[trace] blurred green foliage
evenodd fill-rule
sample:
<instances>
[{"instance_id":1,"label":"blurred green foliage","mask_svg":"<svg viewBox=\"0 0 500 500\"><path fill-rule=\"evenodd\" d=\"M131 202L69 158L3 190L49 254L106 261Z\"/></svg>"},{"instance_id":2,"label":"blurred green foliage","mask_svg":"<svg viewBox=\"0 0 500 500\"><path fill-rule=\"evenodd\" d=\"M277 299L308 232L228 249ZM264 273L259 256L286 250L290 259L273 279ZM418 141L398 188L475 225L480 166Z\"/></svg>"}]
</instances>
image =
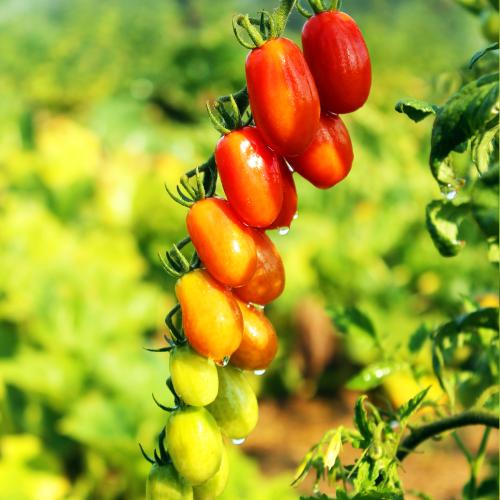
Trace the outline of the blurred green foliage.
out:
<instances>
[{"instance_id":1,"label":"blurred green foliage","mask_svg":"<svg viewBox=\"0 0 500 500\"><path fill-rule=\"evenodd\" d=\"M167 355L146 353L142 347L161 343L163 315L173 303L172 281L162 273L156 254L184 234L184 211L164 195L163 182L173 184L183 171L201 162L210 152L217 137L204 118L204 100L237 89L244 83L244 52L232 38L230 23L232 13L274 6L272 1L172 0L131 1L64 0L7 0L0 3L0 93L2 97L0 157L0 463L0 500L79 498L141 498L148 465L138 454L137 441L150 449L165 417L150 399L151 392L166 403ZM474 297L497 290L499 282L489 266L478 265L487 250L474 230L459 260L442 261L425 230L423 207L436 189L426 168L428 124L415 126L393 112L394 102L405 94L439 103L461 80L454 68L466 63L468 55L483 45L478 26L449 0L431 2L383 0L372 2L345 0L345 9L357 18L373 55L374 91L366 108L345 119L353 138L356 159L350 179L332 191L320 192L298 179L299 217L288 236L275 238L287 269L287 292L268 309L282 342L279 358L264 381L264 392L281 396L301 390L302 376L291 355L295 345L294 313L298 300L307 295L332 307L359 306L384 328L379 333L383 343L406 343L407 337L423 320L434 325L459 309L463 296ZM233 449L231 480L224 499L293 498L288 476L264 481L255 463ZM374 356L370 338L345 335L344 360L362 366ZM322 376L328 387L339 387L345 379L335 367ZM290 36L297 39L302 19L292 17ZM434 75L432 82L418 75Z\"/></svg>"}]
</instances>

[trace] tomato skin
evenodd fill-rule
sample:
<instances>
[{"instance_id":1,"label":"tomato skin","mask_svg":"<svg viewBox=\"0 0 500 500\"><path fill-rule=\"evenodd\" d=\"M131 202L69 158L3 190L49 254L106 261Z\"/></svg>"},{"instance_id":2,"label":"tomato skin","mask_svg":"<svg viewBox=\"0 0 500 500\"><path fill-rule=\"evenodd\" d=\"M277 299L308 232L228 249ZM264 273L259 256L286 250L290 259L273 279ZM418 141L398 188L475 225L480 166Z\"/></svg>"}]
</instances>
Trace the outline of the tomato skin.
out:
<instances>
[{"instance_id":1,"label":"tomato skin","mask_svg":"<svg viewBox=\"0 0 500 500\"><path fill-rule=\"evenodd\" d=\"M240 439L244 438L253 430L257 423L258 419L258 405L256 397L250 385L243 372L230 366L223 367L218 367L219 377L219 392L214 402L206 407L214 417L222 432L232 439Z\"/></svg>"},{"instance_id":2,"label":"tomato skin","mask_svg":"<svg viewBox=\"0 0 500 500\"><path fill-rule=\"evenodd\" d=\"M244 328L242 341L239 347L233 354L230 361L232 365L245 370L261 370L266 369L275 357L278 347L278 341L276 333L273 326L264 313L253 306L237 301L243 316Z\"/></svg>"},{"instance_id":3,"label":"tomato skin","mask_svg":"<svg viewBox=\"0 0 500 500\"><path fill-rule=\"evenodd\" d=\"M166 427L166 442L168 452L177 471L192 485L199 485L210 479L219 469L222 461L223 445L221 434L216 422L210 413L205 408L185 407L170 414Z\"/></svg>"},{"instance_id":4,"label":"tomato skin","mask_svg":"<svg viewBox=\"0 0 500 500\"><path fill-rule=\"evenodd\" d=\"M336 115L322 114L320 124L310 145L301 155L288 159L294 170L318 188L326 189L333 186L345 178L350 171L353 160L353 150L351 140L348 131L340 117Z\"/></svg>"},{"instance_id":5,"label":"tomato skin","mask_svg":"<svg viewBox=\"0 0 500 500\"><path fill-rule=\"evenodd\" d=\"M243 127L224 136L218 141L215 151L215 159L222 184L229 203L234 210L243 221L250 226L257 227L267 227L276 219L280 212L283 200L283 192L282 181L278 157L265 144L258 130L254 127Z\"/></svg>"},{"instance_id":6,"label":"tomato skin","mask_svg":"<svg viewBox=\"0 0 500 500\"><path fill-rule=\"evenodd\" d=\"M152 466L146 482L146 500L193 500L193 489L177 472L172 464L162 465L161 466L155 463Z\"/></svg>"},{"instance_id":7,"label":"tomato skin","mask_svg":"<svg viewBox=\"0 0 500 500\"><path fill-rule=\"evenodd\" d=\"M299 47L289 39L283 37L268 40L260 47L253 49L247 56L245 70L249 100L255 122L267 144L280 155L292 155L301 153L309 143L319 120L320 106L316 85L302 53Z\"/></svg>"},{"instance_id":8,"label":"tomato skin","mask_svg":"<svg viewBox=\"0 0 500 500\"><path fill-rule=\"evenodd\" d=\"M266 229L285 228L289 228L297 212L298 198L295 183L293 178L293 174L284 160L280 158L280 164L283 183L283 202L281 210L278 216L272 224Z\"/></svg>"},{"instance_id":9,"label":"tomato skin","mask_svg":"<svg viewBox=\"0 0 500 500\"><path fill-rule=\"evenodd\" d=\"M354 20L344 12L333 10L315 15L305 23L302 32L302 44L305 57L315 80L320 98L322 110L338 114L350 113L361 107L367 100L371 85L371 64L369 54L362 34Z\"/></svg>"},{"instance_id":10,"label":"tomato skin","mask_svg":"<svg viewBox=\"0 0 500 500\"><path fill-rule=\"evenodd\" d=\"M223 445L223 449L221 465L216 474L206 482L193 488L193 496L194 500L212 500L222 494L227 484L229 473L229 462L226 449Z\"/></svg>"},{"instance_id":11,"label":"tomato skin","mask_svg":"<svg viewBox=\"0 0 500 500\"><path fill-rule=\"evenodd\" d=\"M181 306L182 314L182 322L185 335L191 347L203 356L219 361L233 353L237 348L241 341L243 326L241 312L231 292L213 279L206 270L197 269L182 276L176 283L175 292Z\"/></svg>"},{"instance_id":12,"label":"tomato skin","mask_svg":"<svg viewBox=\"0 0 500 500\"><path fill-rule=\"evenodd\" d=\"M182 400L187 404L193 406L206 406L216 398L218 390L218 376L215 364L212 360L198 354L187 344L177 347L171 352L169 362L170 370L170 374L175 391Z\"/></svg>"},{"instance_id":13,"label":"tomato skin","mask_svg":"<svg viewBox=\"0 0 500 500\"><path fill-rule=\"evenodd\" d=\"M255 273L247 284L242 287L233 290L234 295L244 302L251 302L257 304L264 305L276 299L283 292L285 285L285 269L281 257L271 239L262 231L254 230L254 240L256 244L257 254L257 264Z\"/></svg>"},{"instance_id":14,"label":"tomato skin","mask_svg":"<svg viewBox=\"0 0 500 500\"><path fill-rule=\"evenodd\" d=\"M240 286L247 283L255 271L256 263L256 251L250 228L243 225L234 211L226 200L215 198L207 198L197 202L190 208L186 220L188 232L194 246L201 260L212 276L222 283L231 287Z\"/></svg>"}]
</instances>

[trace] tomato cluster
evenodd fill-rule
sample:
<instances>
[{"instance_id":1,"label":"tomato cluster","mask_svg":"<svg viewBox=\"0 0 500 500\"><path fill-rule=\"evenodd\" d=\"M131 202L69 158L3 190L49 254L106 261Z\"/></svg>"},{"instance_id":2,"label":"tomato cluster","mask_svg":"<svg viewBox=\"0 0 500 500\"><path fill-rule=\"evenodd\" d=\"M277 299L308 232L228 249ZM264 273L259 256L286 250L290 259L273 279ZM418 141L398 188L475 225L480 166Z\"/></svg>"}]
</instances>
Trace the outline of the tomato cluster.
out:
<instances>
[{"instance_id":1,"label":"tomato cluster","mask_svg":"<svg viewBox=\"0 0 500 500\"><path fill-rule=\"evenodd\" d=\"M353 153L349 134L339 114L354 111L366 101L370 85L370 59L360 31L350 17L336 10L322 11L315 9L316 14L306 22L303 31L303 53L296 43L277 34L271 14L261 20L259 33L247 16L240 16L235 23L247 31L254 44L246 60L247 97L252 112L246 119L234 96L229 96L233 112L229 113L220 100L208 113L222 136L215 147L214 161L197 169L191 177L196 177L196 187L190 184L186 175L173 198L190 208L185 219L189 237L166 254L165 268L178 277L174 290L179 304L167 317L166 323L172 334L167 348L170 352L170 379L168 383L177 403L170 413L160 444L161 458L155 461L148 491L157 491L158 463L167 468L160 475L171 478L170 487L178 490L177 498L215 498L223 489L229 473L222 435L235 441L244 440L257 424L259 404L243 370L264 372L278 351L278 339L272 324L264 313L264 306L279 297L285 286L285 271L281 257L265 230L289 228L297 211L297 194L294 179L295 172L322 189L332 187L346 177L351 168ZM181 250L190 241L196 251L189 263ZM216 196L214 176L220 178L226 199ZM192 487L192 493L183 493L187 488ZM151 493L147 498L161 498Z\"/></svg>"}]
</instances>

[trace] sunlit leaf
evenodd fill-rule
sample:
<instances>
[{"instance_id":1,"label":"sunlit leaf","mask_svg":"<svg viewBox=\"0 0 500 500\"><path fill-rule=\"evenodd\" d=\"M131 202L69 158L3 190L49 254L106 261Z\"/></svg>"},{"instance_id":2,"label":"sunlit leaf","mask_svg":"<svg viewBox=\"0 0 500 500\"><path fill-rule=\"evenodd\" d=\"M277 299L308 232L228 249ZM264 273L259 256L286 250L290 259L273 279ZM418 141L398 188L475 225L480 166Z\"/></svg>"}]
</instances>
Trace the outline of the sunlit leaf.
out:
<instances>
[{"instance_id":1,"label":"sunlit leaf","mask_svg":"<svg viewBox=\"0 0 500 500\"><path fill-rule=\"evenodd\" d=\"M410 99L412 98L398 101L395 106L395 110L400 113L406 114L409 118L415 122L418 122L424 119L428 116L432 114L436 114L439 108L439 107L433 104L423 101L416 99Z\"/></svg>"},{"instance_id":2,"label":"sunlit leaf","mask_svg":"<svg viewBox=\"0 0 500 500\"><path fill-rule=\"evenodd\" d=\"M324 455L324 463L328 470L333 468L336 462L338 456L340 452L342 444L342 428L339 428L334 434L330 441L330 442Z\"/></svg>"},{"instance_id":3,"label":"sunlit leaf","mask_svg":"<svg viewBox=\"0 0 500 500\"><path fill-rule=\"evenodd\" d=\"M389 362L377 362L365 368L358 374L350 379L346 384L346 389L363 391L372 389L381 385L384 378L397 371L400 371L405 365L401 363Z\"/></svg>"},{"instance_id":4,"label":"sunlit leaf","mask_svg":"<svg viewBox=\"0 0 500 500\"><path fill-rule=\"evenodd\" d=\"M427 394L431 387L427 387L427 388L423 390L413 397L406 403L399 408L396 413L397 419L403 422L407 420L423 403Z\"/></svg>"}]
</instances>

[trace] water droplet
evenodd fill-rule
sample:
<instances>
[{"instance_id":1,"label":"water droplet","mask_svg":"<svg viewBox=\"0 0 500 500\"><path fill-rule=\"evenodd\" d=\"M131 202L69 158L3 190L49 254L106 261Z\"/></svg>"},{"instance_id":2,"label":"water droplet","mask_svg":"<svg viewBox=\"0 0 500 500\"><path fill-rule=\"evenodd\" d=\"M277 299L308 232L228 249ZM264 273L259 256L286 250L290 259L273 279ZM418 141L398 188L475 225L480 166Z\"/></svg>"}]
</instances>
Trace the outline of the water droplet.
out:
<instances>
[{"instance_id":1,"label":"water droplet","mask_svg":"<svg viewBox=\"0 0 500 500\"><path fill-rule=\"evenodd\" d=\"M254 374L258 376L265 375L263 374L267 371L265 369L261 369L260 370L256 370L255 369Z\"/></svg>"},{"instance_id":2,"label":"water droplet","mask_svg":"<svg viewBox=\"0 0 500 500\"><path fill-rule=\"evenodd\" d=\"M228 365L230 358L229 356L225 356L221 361L216 361L216 364L219 366L224 367Z\"/></svg>"},{"instance_id":3,"label":"water droplet","mask_svg":"<svg viewBox=\"0 0 500 500\"><path fill-rule=\"evenodd\" d=\"M293 220L297 220L299 216L298 210L294 215L293 218Z\"/></svg>"},{"instance_id":4,"label":"water droplet","mask_svg":"<svg viewBox=\"0 0 500 500\"><path fill-rule=\"evenodd\" d=\"M290 229L289 227L281 227L283 228L279 228L278 231L279 235L283 235L281 236L288 234L288 233Z\"/></svg>"},{"instance_id":5,"label":"water droplet","mask_svg":"<svg viewBox=\"0 0 500 500\"><path fill-rule=\"evenodd\" d=\"M457 190L453 185L449 184L441 189L442 193L446 199L451 201L452 200L457 196Z\"/></svg>"},{"instance_id":6,"label":"water droplet","mask_svg":"<svg viewBox=\"0 0 500 500\"><path fill-rule=\"evenodd\" d=\"M241 438L237 439L232 439L232 443L236 445L240 445L244 443L246 439L247 438Z\"/></svg>"}]
</instances>

